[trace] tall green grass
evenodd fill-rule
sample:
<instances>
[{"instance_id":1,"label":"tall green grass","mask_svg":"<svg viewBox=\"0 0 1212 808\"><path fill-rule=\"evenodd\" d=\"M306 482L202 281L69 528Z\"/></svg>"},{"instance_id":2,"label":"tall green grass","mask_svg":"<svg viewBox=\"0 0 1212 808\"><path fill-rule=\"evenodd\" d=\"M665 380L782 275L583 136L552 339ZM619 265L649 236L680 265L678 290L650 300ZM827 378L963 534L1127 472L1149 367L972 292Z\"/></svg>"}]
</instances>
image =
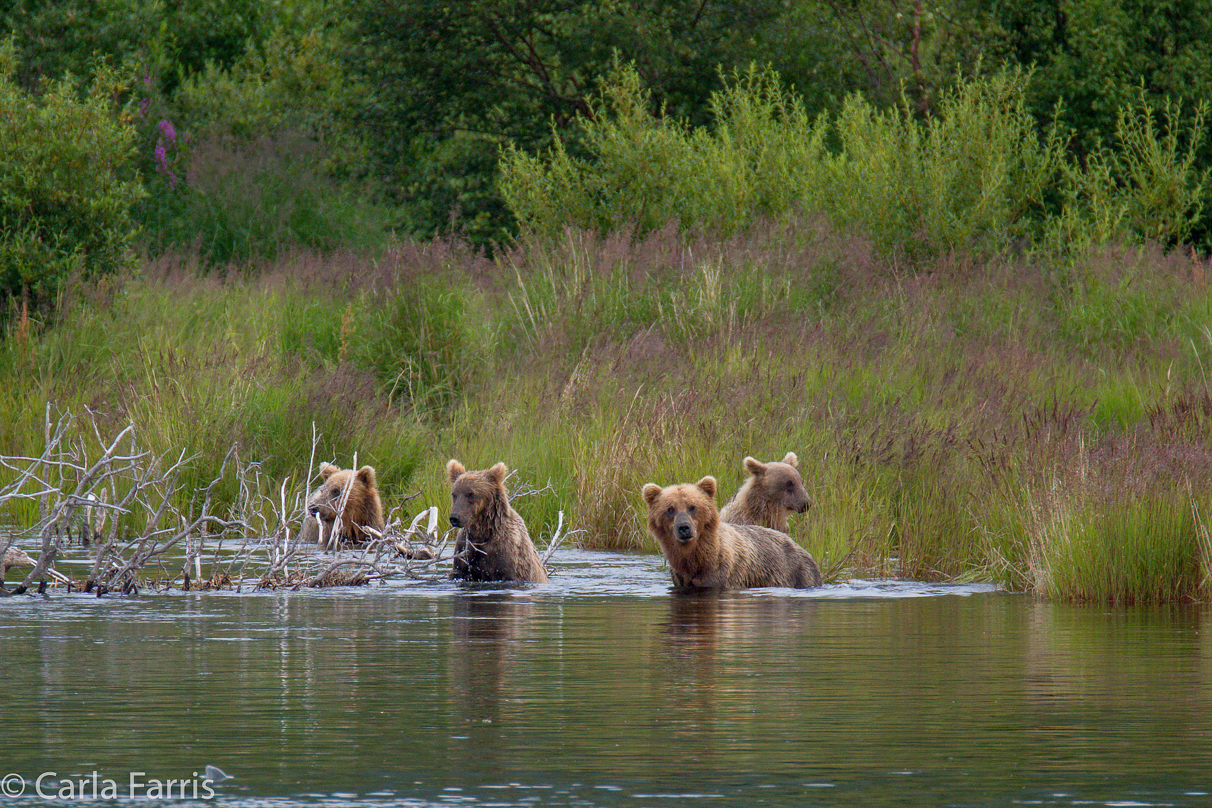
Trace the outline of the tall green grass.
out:
<instances>
[{"instance_id":1,"label":"tall green grass","mask_svg":"<svg viewBox=\"0 0 1212 808\"><path fill-rule=\"evenodd\" d=\"M412 481L428 436L415 417L413 404L428 407L434 397L448 394L452 381L421 378L401 392L380 368L382 362L433 364L424 344L425 321L410 321L390 331L383 325L412 289L365 289L333 287L350 268L340 261L310 258L285 262L286 272L299 271L303 278L267 277L256 281L216 280L165 260L115 284L83 285L60 308L58 319L24 338L14 334L0 346L0 374L17 381L0 400L7 445L14 454L38 454L42 437L43 401L62 409L94 408L110 426L133 422L144 441L158 452L178 447L197 457L186 473L196 488L216 477L228 449L236 445L245 457L257 458L271 477L305 474L314 433L320 438L316 456L348 465L356 452L360 461L378 466L389 494L398 498ZM336 334L337 344L311 343L315 333Z\"/></svg>"},{"instance_id":2,"label":"tall green grass","mask_svg":"<svg viewBox=\"0 0 1212 808\"><path fill-rule=\"evenodd\" d=\"M1044 595L1069 599L1138 603L1171 602L1204 597L1212 575L1212 544L1202 515L1209 503L1206 494L1197 501L1189 499L1185 508L1182 496L1152 494L1139 499L1108 503L1074 500L1054 502L1028 532L1027 567L1031 589Z\"/></svg>"},{"instance_id":3,"label":"tall green grass","mask_svg":"<svg viewBox=\"0 0 1212 808\"><path fill-rule=\"evenodd\" d=\"M555 241L522 241L489 260L444 244L400 245L377 259L293 254L257 277L215 278L169 260L146 264L140 274L77 286L54 322L12 324L0 350L0 438L11 453L38 454L45 406L96 409L115 424L130 419L153 450L194 453L195 485L206 484L233 443L275 480L305 475L314 428L321 438L316 458L376 465L388 508L418 490L408 507L448 506L444 461L454 456L475 469L503 460L517 472L510 485L537 492L514 501L541 544L562 512L585 546L654 551L639 491L646 482L666 484L716 475L723 500L743 483L742 459L797 452L814 507L791 521L793 534L834 576L887 575L929 580L988 580L1054 597L1119 601L1207 599L1209 590L1205 513L1212 494L1212 401L1207 374L1212 358L1212 295L1192 259L1157 249L1104 250L1063 258L932 259L908 275L869 242L809 216L762 224L728 239L709 239L664 228L637 239L568 232Z\"/></svg>"}]
</instances>

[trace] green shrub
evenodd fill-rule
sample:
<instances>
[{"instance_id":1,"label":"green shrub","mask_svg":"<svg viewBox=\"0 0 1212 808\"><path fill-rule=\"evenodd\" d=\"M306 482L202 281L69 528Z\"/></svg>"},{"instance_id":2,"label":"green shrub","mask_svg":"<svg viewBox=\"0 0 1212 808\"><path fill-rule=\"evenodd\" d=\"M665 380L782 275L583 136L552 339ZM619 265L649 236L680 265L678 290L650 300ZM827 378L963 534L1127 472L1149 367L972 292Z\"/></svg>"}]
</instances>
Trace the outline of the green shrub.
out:
<instances>
[{"instance_id":1,"label":"green shrub","mask_svg":"<svg viewBox=\"0 0 1212 808\"><path fill-rule=\"evenodd\" d=\"M985 79L961 80L938 100L937 111L922 121L903 98L901 107L881 112L860 96L850 96L836 118L840 149L833 163L832 189L822 206L834 221L844 226L859 225L885 252L900 251L910 254L938 254L954 250L999 251L1016 239L1033 233L1043 215L1045 193L1054 183L1064 159L1065 139L1052 127L1041 137L1023 98L1030 75L1020 70L1005 70Z\"/></svg>"},{"instance_id":2,"label":"green shrub","mask_svg":"<svg viewBox=\"0 0 1212 808\"><path fill-rule=\"evenodd\" d=\"M134 226L129 212L144 193L139 183L124 175L133 153L134 131L109 98L118 83L114 73L100 72L83 97L75 83L67 79L47 85L42 95L34 96L17 87L12 43L0 47L0 177L0 295L32 294L36 300L49 301L69 274L92 276L108 273L128 264Z\"/></svg>"},{"instance_id":3,"label":"green shrub","mask_svg":"<svg viewBox=\"0 0 1212 808\"><path fill-rule=\"evenodd\" d=\"M137 213L145 227L144 237L151 250L195 250L210 264L268 263L299 247L326 253L341 249L378 250L387 243L389 212L367 198L356 184L341 183L315 165L321 156L315 141L283 136L231 147L212 142L193 147L186 179L171 188L162 183Z\"/></svg>"},{"instance_id":4,"label":"green shrub","mask_svg":"<svg viewBox=\"0 0 1212 808\"><path fill-rule=\"evenodd\" d=\"M1208 106L1202 103L1187 126L1179 126L1183 118L1181 105L1167 101L1156 110L1141 90L1135 105L1118 109L1115 130L1115 147L1103 146L1082 163L1070 162L1064 167L1064 209L1050 227L1053 244L1070 250L1113 242L1155 242L1172 245L1187 238L1202 218L1209 168L1199 168L1196 161L1207 134Z\"/></svg>"},{"instance_id":5,"label":"green shrub","mask_svg":"<svg viewBox=\"0 0 1212 808\"><path fill-rule=\"evenodd\" d=\"M591 118L580 118L580 148L588 157L572 155L560 139L546 155L535 157L512 145L503 151L499 183L502 195L523 228L552 237L568 226L603 233L631 227L640 235L675 221L684 229L703 227L722 234L737 232L762 217L782 213L819 185L825 138L824 120L810 121L800 100L782 86L776 72L753 68L732 74L724 89L711 95L710 110L716 125L714 131L690 127L660 110L654 116L652 98L631 66L618 67L603 84Z\"/></svg>"},{"instance_id":6,"label":"green shrub","mask_svg":"<svg viewBox=\"0 0 1212 808\"><path fill-rule=\"evenodd\" d=\"M712 96L710 126L692 127L656 108L633 67L622 67L603 85L589 116L580 119L576 152L559 140L546 154L532 155L513 145L502 152L499 183L503 196L524 229L551 240L569 226L602 234L631 229L641 236L674 221L684 231L700 229L725 236L795 208L825 214L839 227L860 229L884 253L918 258L946 254L992 254L1041 240L1064 253L1111 242L1179 242L1191 233L1202 213L1207 171L1196 166L1206 117L1203 106L1185 128L1177 104L1153 111L1142 97L1136 107L1120 109L1115 148L1105 148L1080 162L1069 153L1070 138L1054 123L1040 130L1027 102L1031 73L1007 68L985 77L957 80L953 88L941 93L930 115L919 115L905 96L899 108L881 109L859 95L850 96L833 119L810 120L799 97L784 88L774 72L754 69L728 77L725 88Z\"/></svg>"},{"instance_id":7,"label":"green shrub","mask_svg":"<svg viewBox=\"0 0 1212 808\"><path fill-rule=\"evenodd\" d=\"M568 225L606 233L633 226L641 235L674 220L684 229L701 227L725 235L795 208L826 212L836 223L864 228L886 252L937 253L960 248L997 249L1036 228L1044 210L1044 196L1060 170L1066 141L1053 128L1041 139L1023 100L1028 74L1012 69L985 79L961 82L939 100L937 114L920 121L907 105L883 112L856 94L848 99L832 127L824 116L810 120L799 97L782 86L776 73L754 69L728 77L725 88L711 96L712 127L694 128L652 111L652 102L633 68L623 67L604 84L591 118L582 119L580 143L588 157L574 156L561 142L545 155L534 157L513 146L503 152L500 183L503 195L524 227L550 237ZM824 148L831 129L840 146L835 155Z\"/></svg>"},{"instance_id":8,"label":"green shrub","mask_svg":"<svg viewBox=\"0 0 1212 808\"><path fill-rule=\"evenodd\" d=\"M253 142L275 133L294 130L312 139L344 147L324 156L326 160L335 161L360 156L347 153L352 147L350 132L343 125L341 111L360 90L341 69L337 51L340 46L335 29L316 28L299 32L284 27L274 30L260 48L250 41L242 57L233 64L208 63L203 71L184 80L172 99L174 107L183 125L205 138L226 137L242 142Z\"/></svg>"},{"instance_id":9,"label":"green shrub","mask_svg":"<svg viewBox=\"0 0 1212 808\"><path fill-rule=\"evenodd\" d=\"M373 168L403 210L402 221L410 234L424 238L453 231L479 245L514 235L514 223L495 183L499 147L512 143L530 152L550 146L554 130L579 155L577 114L587 111L587 96L619 59L640 61L652 89L671 114L701 122L712 90L718 88L717 65L728 70L755 60L789 66L814 61L820 52L800 46L805 40L795 35L786 46L788 32L799 29L787 4L765 0L707 3L696 0L668 0L627 3L522 3L494 0L451 3L444 0L355 0L342 8L355 26L346 53L346 70L368 87L352 104L374 153Z\"/></svg>"}]
</instances>

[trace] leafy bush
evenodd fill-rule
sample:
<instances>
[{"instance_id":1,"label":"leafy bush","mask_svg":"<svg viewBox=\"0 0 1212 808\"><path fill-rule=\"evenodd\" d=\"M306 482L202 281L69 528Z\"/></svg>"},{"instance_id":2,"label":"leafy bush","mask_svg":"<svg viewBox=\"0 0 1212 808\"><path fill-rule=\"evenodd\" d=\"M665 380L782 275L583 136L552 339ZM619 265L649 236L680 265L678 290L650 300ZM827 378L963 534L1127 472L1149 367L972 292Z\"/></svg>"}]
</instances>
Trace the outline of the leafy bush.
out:
<instances>
[{"instance_id":1,"label":"leafy bush","mask_svg":"<svg viewBox=\"0 0 1212 808\"><path fill-rule=\"evenodd\" d=\"M1064 210L1050 228L1054 243L1068 245L1103 244L1113 241L1152 241L1169 244L1184 241L1199 224L1203 212L1209 168L1197 166L1197 157L1206 139L1207 104L1201 102L1188 126L1180 126L1183 119L1181 104L1166 102L1156 110L1142 90L1133 106L1120 108L1116 119L1114 147L1104 146L1089 156L1083 164L1075 162L1065 165Z\"/></svg>"},{"instance_id":2,"label":"leafy bush","mask_svg":"<svg viewBox=\"0 0 1212 808\"><path fill-rule=\"evenodd\" d=\"M500 188L523 228L550 238L569 226L607 233L632 228L642 236L673 220L685 231L696 227L727 235L794 208L825 213L836 225L863 230L883 253L918 257L952 252L990 254L1045 236L1061 250L1116 241L1178 241L1190 233L1200 217L1207 173L1195 164L1206 116L1202 108L1190 126L1179 130L1180 110L1169 105L1162 110L1163 130L1143 96L1137 107L1120 109L1116 149L1104 149L1081 163L1068 153L1069 139L1053 124L1040 133L1026 100L1031 74L1011 68L986 77L962 80L939 96L933 113L920 118L905 97L898 108L881 110L857 94L849 97L835 118L810 121L798 96L783 88L776 73L752 69L731 75L724 89L712 96L713 125L695 128L657 112L634 67L623 67L604 85L576 140L584 156L559 141L545 154L533 156L512 145L502 153Z\"/></svg>"},{"instance_id":3,"label":"leafy bush","mask_svg":"<svg viewBox=\"0 0 1212 808\"><path fill-rule=\"evenodd\" d=\"M1000 4L980 4L996 21L985 29L994 35L981 50L992 57L1014 64L1034 65L1034 76L1028 100L1040 122L1051 120L1060 103L1060 125L1074 133L1074 153L1082 158L1117 146L1117 121L1124 110L1139 107L1142 100L1159 109L1170 99L1183 104L1189 117L1201 101L1212 97L1212 50L1206 46L1212 37L1212 0L1140 3L1121 0L1084 0L1066 5L1062 14L1053 0L1014 0ZM1192 236L1205 243L1212 232L1210 212L1206 209ZM1205 141L1197 151L1197 167L1212 166L1212 142ZM1188 125L1192 119L1186 116L1179 124Z\"/></svg>"},{"instance_id":4,"label":"leafy bush","mask_svg":"<svg viewBox=\"0 0 1212 808\"><path fill-rule=\"evenodd\" d=\"M692 128L675 118L653 113L653 102L633 66L619 67L603 87L590 117L580 119L579 143L587 157L574 156L559 139L547 155L532 156L511 144L502 155L500 186L502 194L523 227L552 237L567 226L605 233L632 226L641 235L675 220L684 229L702 226L728 235L763 217L782 212L819 188L825 164L823 119L810 121L800 100L782 86L776 72L753 68L733 74L724 89L711 95L710 106L716 129Z\"/></svg>"},{"instance_id":5,"label":"leafy bush","mask_svg":"<svg viewBox=\"0 0 1212 808\"><path fill-rule=\"evenodd\" d=\"M280 28L271 33L262 48L250 42L241 58L230 65L209 62L203 71L184 80L174 96L173 105L182 123L205 139L228 138L243 142L253 142L282 131L295 131L311 139L358 151L342 121L341 111L360 90L341 69L338 59L339 39L335 30L325 30L318 27L302 31ZM344 156L334 148L335 159Z\"/></svg>"},{"instance_id":6,"label":"leafy bush","mask_svg":"<svg viewBox=\"0 0 1212 808\"><path fill-rule=\"evenodd\" d=\"M310 3L306 0L287 3L265 3L258 0L96 0L6 0L0 3L0 29L12 34L18 58L18 76L24 87L33 88L42 80L57 80L70 74L83 75L101 61L113 66L127 59L134 59L158 73L162 89L171 93L182 79L210 64L231 65L250 41L262 45L277 21L301 16Z\"/></svg>"},{"instance_id":7,"label":"leafy bush","mask_svg":"<svg viewBox=\"0 0 1212 808\"><path fill-rule=\"evenodd\" d=\"M531 151L550 145L552 128L565 137L577 138L576 116L588 110L587 96L598 80L610 72L615 55L636 60L655 95L675 115L703 121L711 90L718 87L717 66L727 69L758 59L784 65L784 55L795 49L799 63L806 60L798 47L773 48L788 33L788 5L777 0L741 0L729 3L704 3L699 0L641 0L624 4L571 2L517 3L510 0L353 0L347 10L356 27L346 52L347 71L369 87L354 107L364 122L375 158L375 170L396 201L406 208L405 221L412 233L426 238L453 230L478 243L509 236L513 224L495 185L497 150L509 142Z\"/></svg>"},{"instance_id":8,"label":"leafy bush","mask_svg":"<svg viewBox=\"0 0 1212 808\"><path fill-rule=\"evenodd\" d=\"M836 119L840 148L832 163L831 193L823 200L826 214L843 226L859 225L886 251L937 254L960 248L994 252L1036 229L1044 211L1045 193L1054 184L1064 160L1065 139L1052 127L1041 138L1024 100L1029 75L1019 70L1006 70L984 79L963 80L939 99L936 113L920 121L904 99L901 108L879 111L860 96L850 96Z\"/></svg>"},{"instance_id":9,"label":"leafy bush","mask_svg":"<svg viewBox=\"0 0 1212 808\"><path fill-rule=\"evenodd\" d=\"M132 155L134 131L109 98L118 80L108 71L98 75L85 95L68 79L50 84L41 96L33 96L16 86L14 52L11 43L0 48L0 152L0 294L32 294L37 302L51 299L65 278L74 273L90 276L111 272L128 263L134 227L130 208L144 194L140 184L124 175Z\"/></svg>"},{"instance_id":10,"label":"leafy bush","mask_svg":"<svg viewBox=\"0 0 1212 808\"><path fill-rule=\"evenodd\" d=\"M365 197L358 186L341 183L317 167L318 146L314 141L286 136L235 146L202 143L191 150L187 181L172 188L161 186L139 211L148 244L154 251L196 249L206 261L218 265L268 262L302 246L324 253L344 248L373 251L384 245L388 232L388 212Z\"/></svg>"},{"instance_id":11,"label":"leafy bush","mask_svg":"<svg viewBox=\"0 0 1212 808\"><path fill-rule=\"evenodd\" d=\"M957 247L1000 245L1028 230L1032 215L1042 210L1044 191L1059 170L1065 143L1055 132L1041 140L1021 97L1027 78L1021 71L1007 71L985 80L964 82L940 100L938 114L920 122L908 107L881 112L859 96L851 96L837 117L835 128L840 147L837 155L826 152L827 119L809 120L800 99L783 87L774 72L752 69L732 75L724 90L712 95L713 128L695 128L650 112L651 101L633 68L622 68L605 86L593 116L581 120L586 158L574 157L559 143L546 156L532 157L511 146L502 158L502 192L522 224L550 236L566 224L607 232L631 225L644 234L673 219L685 228L701 226L728 233L795 207L824 211L841 224L863 226L884 249L934 253Z\"/></svg>"}]
</instances>

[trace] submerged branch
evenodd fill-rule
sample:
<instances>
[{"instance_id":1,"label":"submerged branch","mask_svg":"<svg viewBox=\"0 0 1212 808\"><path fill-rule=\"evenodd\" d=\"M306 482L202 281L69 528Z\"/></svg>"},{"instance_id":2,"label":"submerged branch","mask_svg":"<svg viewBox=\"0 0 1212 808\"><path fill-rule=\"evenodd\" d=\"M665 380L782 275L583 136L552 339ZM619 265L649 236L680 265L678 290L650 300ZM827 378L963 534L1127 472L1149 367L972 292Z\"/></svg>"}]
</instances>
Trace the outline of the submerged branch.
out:
<instances>
[{"instance_id":1,"label":"submerged branch","mask_svg":"<svg viewBox=\"0 0 1212 808\"><path fill-rule=\"evenodd\" d=\"M20 500L37 501L39 518L34 525L0 541L0 554L13 547L13 558L29 559L30 571L14 591L20 594L35 586L41 591L50 583L100 595L115 592L132 596L148 585L156 591L233 588L239 591L248 579L259 589L357 585L399 577L436 580L448 577L450 535L439 535L437 507L424 507L405 525L394 508L383 531L363 527L370 541L360 548L330 548L340 554L335 559L323 551L342 533L339 520L318 547L305 541L307 480L268 480L258 463L243 460L234 446L228 451L216 476L190 497L181 483L193 458L181 452L158 455L140 446L134 425L128 424L107 440L94 412L54 419L47 408L44 451L40 456L0 456L0 467L14 471L14 479L0 488L0 506ZM77 539L91 557L82 580L76 580L53 567ZM545 563L565 537L562 514L544 558ZM40 548L36 560L15 545L23 536ZM553 490L550 484L540 490L521 485L516 496L531 496ZM318 436L313 436L312 469Z\"/></svg>"}]
</instances>

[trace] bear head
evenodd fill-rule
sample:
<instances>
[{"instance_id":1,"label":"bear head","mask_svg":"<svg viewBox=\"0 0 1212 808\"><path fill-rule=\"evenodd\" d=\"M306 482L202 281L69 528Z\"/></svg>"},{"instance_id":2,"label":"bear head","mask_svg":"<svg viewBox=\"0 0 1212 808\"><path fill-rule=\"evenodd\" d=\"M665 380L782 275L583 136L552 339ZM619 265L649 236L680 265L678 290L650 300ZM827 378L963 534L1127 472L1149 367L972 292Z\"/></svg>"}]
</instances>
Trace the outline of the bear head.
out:
<instances>
[{"instance_id":1,"label":"bear head","mask_svg":"<svg viewBox=\"0 0 1212 808\"><path fill-rule=\"evenodd\" d=\"M648 507L648 527L653 534L664 546L689 548L702 541L713 541L719 524L719 516L715 501L717 486L715 477L707 476L692 484L679 484L663 488L653 483L644 486L642 493Z\"/></svg>"},{"instance_id":2,"label":"bear head","mask_svg":"<svg viewBox=\"0 0 1212 808\"><path fill-rule=\"evenodd\" d=\"M779 506L789 512L802 513L806 512L812 504L812 499L806 490L801 476L798 470L798 458L794 452L788 452L781 462L762 463L749 456L744 459L744 468L752 477L752 485L761 493L762 499L771 504Z\"/></svg>"},{"instance_id":3,"label":"bear head","mask_svg":"<svg viewBox=\"0 0 1212 808\"><path fill-rule=\"evenodd\" d=\"M319 473L322 481L309 498L307 505L307 513L323 522L325 526L330 528L340 512L348 532L354 517L362 518L379 503L375 468L368 465L356 470L345 470L326 462L320 464Z\"/></svg>"},{"instance_id":4,"label":"bear head","mask_svg":"<svg viewBox=\"0 0 1212 808\"><path fill-rule=\"evenodd\" d=\"M460 462L452 458L446 466L451 489L452 504L449 519L452 528L474 528L490 525L499 518L503 505L508 506L508 495L504 482L508 472L507 466L501 461L486 470L468 472Z\"/></svg>"}]
</instances>

